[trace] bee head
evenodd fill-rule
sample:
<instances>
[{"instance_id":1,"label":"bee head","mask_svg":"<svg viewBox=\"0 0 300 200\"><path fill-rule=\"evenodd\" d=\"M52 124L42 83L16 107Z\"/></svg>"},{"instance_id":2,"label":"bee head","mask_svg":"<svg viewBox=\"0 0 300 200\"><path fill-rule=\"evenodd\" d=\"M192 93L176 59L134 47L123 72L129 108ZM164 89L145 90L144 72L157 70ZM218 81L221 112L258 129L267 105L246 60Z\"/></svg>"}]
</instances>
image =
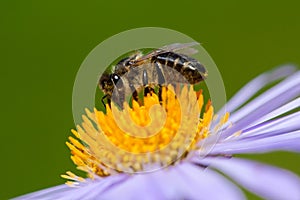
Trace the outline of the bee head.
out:
<instances>
[{"instance_id":1,"label":"bee head","mask_svg":"<svg viewBox=\"0 0 300 200\"><path fill-rule=\"evenodd\" d=\"M99 81L99 88L105 92L106 94L109 89L110 91L110 88L113 88L113 83L111 79L111 75L107 73L104 73L101 77Z\"/></svg>"},{"instance_id":2,"label":"bee head","mask_svg":"<svg viewBox=\"0 0 300 200\"><path fill-rule=\"evenodd\" d=\"M100 89L101 89L106 93L112 93L113 90L115 85L121 80L120 76L118 74L114 73L110 74L106 73L104 73L101 77L99 81L99 85Z\"/></svg>"}]
</instances>

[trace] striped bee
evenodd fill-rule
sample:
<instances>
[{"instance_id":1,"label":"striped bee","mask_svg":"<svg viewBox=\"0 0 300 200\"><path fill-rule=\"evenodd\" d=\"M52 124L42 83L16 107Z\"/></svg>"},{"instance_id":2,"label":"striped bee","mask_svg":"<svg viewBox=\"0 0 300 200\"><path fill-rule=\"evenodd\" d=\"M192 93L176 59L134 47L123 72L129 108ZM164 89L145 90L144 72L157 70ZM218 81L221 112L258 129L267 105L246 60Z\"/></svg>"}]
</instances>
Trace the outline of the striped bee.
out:
<instances>
[{"instance_id":1,"label":"striped bee","mask_svg":"<svg viewBox=\"0 0 300 200\"><path fill-rule=\"evenodd\" d=\"M120 105L125 101L127 95L129 94L136 99L138 93L142 88L146 94L147 93L154 90L154 87L171 84L180 83L196 84L204 80L207 76L207 69L197 60L188 56L197 53L197 50L191 47L199 43L177 43L162 47L163 48L156 49L145 55L140 51L119 61L113 68L111 73L104 73L99 80L99 87L105 94L102 99L103 104L105 105L104 99L107 99L108 104L112 100Z\"/></svg>"}]
</instances>

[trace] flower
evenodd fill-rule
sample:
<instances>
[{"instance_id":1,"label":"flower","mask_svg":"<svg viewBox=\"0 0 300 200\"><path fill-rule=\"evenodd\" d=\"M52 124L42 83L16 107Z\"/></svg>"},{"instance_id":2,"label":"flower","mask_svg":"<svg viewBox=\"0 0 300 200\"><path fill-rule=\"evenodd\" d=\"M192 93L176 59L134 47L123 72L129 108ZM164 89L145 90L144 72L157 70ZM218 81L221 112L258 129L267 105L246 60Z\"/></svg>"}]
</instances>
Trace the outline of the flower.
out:
<instances>
[{"instance_id":1,"label":"flower","mask_svg":"<svg viewBox=\"0 0 300 200\"><path fill-rule=\"evenodd\" d=\"M218 113L214 115L212 103L208 102L203 109L203 95L189 87L177 88L163 88L161 102L155 93L144 97L143 102L132 101L132 109L126 102L121 110L115 106L107 107L106 114L96 110L92 112L87 110L87 116L83 116L83 124L72 131L76 138L70 137L67 144L72 154L71 158L78 168L88 174L88 178L81 178L70 172L62 176L69 180L66 185L61 185L22 196L14 199L239 199L246 199L237 184L266 199L300 199L300 178L291 172L282 169L256 162L234 157L235 154L262 153L281 150L287 151L300 152L300 111L296 111L300 104L300 72L288 65L263 74L254 79L241 89ZM270 83L283 79L285 79L252 100L249 100L261 89ZM219 172L225 174L228 178L223 177Z\"/></svg>"}]
</instances>

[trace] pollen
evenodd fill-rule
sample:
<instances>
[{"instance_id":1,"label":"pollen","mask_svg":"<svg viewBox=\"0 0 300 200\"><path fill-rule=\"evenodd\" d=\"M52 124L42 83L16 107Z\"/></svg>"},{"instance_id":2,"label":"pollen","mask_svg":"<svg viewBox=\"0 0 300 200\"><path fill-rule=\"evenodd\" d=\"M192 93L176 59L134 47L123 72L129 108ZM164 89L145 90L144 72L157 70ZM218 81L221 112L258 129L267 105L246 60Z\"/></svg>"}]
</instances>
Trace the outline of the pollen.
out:
<instances>
[{"instance_id":1,"label":"pollen","mask_svg":"<svg viewBox=\"0 0 300 200\"><path fill-rule=\"evenodd\" d=\"M205 107L202 92L195 92L193 87L184 86L175 90L172 86L162 87L161 100L156 93L147 94L142 101L133 101L131 107L126 101L121 108L112 103L110 106L106 104L106 113L95 109L92 111L86 109L86 115L82 116L83 121L81 126L77 125L77 130L72 130L74 137L69 137L69 141L65 143L71 151L71 159L76 164L78 169L87 173L89 178L103 177L118 173L136 173L156 170L159 168L175 165L180 162L183 162L190 152L199 150L197 143L210 135L210 127L211 123L214 119L214 113L212 104L209 100ZM69 171L66 175L61 175L65 178L70 180L66 183L82 181L82 178L78 177ZM228 120L229 115L227 114L221 118L218 126L220 126Z\"/></svg>"}]
</instances>

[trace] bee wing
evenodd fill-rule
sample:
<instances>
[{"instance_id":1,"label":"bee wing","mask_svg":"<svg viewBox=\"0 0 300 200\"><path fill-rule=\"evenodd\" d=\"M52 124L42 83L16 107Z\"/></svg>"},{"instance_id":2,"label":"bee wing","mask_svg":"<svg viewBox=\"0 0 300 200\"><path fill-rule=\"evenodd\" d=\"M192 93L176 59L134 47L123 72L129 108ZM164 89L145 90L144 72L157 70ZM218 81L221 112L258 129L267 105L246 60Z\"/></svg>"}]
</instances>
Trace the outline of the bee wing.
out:
<instances>
[{"instance_id":1,"label":"bee wing","mask_svg":"<svg viewBox=\"0 0 300 200\"><path fill-rule=\"evenodd\" d=\"M167 51L171 51L179 53L186 52L191 52L189 53L184 53L188 55L197 53L198 51L194 48L191 47L194 46L198 45L200 44L196 42L192 42L190 43L176 43L169 45L163 46L165 47L160 48L160 50Z\"/></svg>"},{"instance_id":2,"label":"bee wing","mask_svg":"<svg viewBox=\"0 0 300 200\"><path fill-rule=\"evenodd\" d=\"M183 49L182 49L174 51L175 52L180 54L189 55L193 55L199 52L198 51L198 50L194 48L189 48L191 47Z\"/></svg>"},{"instance_id":3,"label":"bee wing","mask_svg":"<svg viewBox=\"0 0 300 200\"><path fill-rule=\"evenodd\" d=\"M197 53L199 51L196 49L191 47L196 45L200 44L196 42L192 42L190 43L176 43L164 46L158 49L154 50L147 54L141 57L136 60L135 59L135 63L140 63L140 62L148 59L158 54L159 53L163 52L168 51L174 52L186 55L192 55Z\"/></svg>"}]
</instances>

